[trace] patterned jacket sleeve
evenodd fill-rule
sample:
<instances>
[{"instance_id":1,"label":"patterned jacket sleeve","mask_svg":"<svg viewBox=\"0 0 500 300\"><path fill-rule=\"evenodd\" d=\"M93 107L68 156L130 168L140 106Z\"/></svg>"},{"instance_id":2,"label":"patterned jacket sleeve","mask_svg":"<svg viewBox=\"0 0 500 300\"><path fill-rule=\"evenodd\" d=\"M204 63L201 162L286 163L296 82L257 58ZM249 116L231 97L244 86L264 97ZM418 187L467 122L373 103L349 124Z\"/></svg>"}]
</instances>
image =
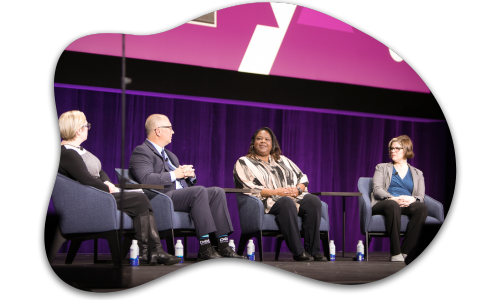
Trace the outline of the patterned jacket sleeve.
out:
<instances>
[{"instance_id":1,"label":"patterned jacket sleeve","mask_svg":"<svg viewBox=\"0 0 500 300\"><path fill-rule=\"evenodd\" d=\"M296 175L298 180L297 185L301 183L305 185L307 191L308 184L309 184L307 175L303 173L297 165L292 161L286 157L285 156L281 156L283 160L284 159L287 160L292 170Z\"/></svg>"},{"instance_id":2,"label":"patterned jacket sleeve","mask_svg":"<svg viewBox=\"0 0 500 300\"><path fill-rule=\"evenodd\" d=\"M243 189L251 189L251 195L256 197L262 200L263 199L260 194L263 189L266 188L256 177L253 173L251 169L248 165L250 162L244 157L240 157L236 163L233 170L233 177L236 188Z\"/></svg>"}]
</instances>

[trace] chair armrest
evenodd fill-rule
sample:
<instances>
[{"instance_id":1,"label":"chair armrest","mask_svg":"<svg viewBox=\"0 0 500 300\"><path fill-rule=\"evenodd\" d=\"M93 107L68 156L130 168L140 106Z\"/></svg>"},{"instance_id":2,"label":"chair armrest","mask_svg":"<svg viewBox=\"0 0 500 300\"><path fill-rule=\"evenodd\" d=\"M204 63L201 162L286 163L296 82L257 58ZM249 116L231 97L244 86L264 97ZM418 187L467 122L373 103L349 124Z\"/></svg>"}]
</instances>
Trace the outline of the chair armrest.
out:
<instances>
[{"instance_id":1,"label":"chair armrest","mask_svg":"<svg viewBox=\"0 0 500 300\"><path fill-rule=\"evenodd\" d=\"M139 183L129 178L129 171L128 169L124 169L125 184L126 183L133 184L137 184ZM122 169L118 168L115 168L115 173L117 176L119 182L121 181Z\"/></svg>"},{"instance_id":2,"label":"chair armrest","mask_svg":"<svg viewBox=\"0 0 500 300\"><path fill-rule=\"evenodd\" d=\"M158 229L161 231L174 228L173 222L174 218L174 212L173 203L171 199L166 195L155 190L148 190L157 194L154 198L151 199L151 203L153 210Z\"/></svg>"},{"instance_id":3,"label":"chair armrest","mask_svg":"<svg viewBox=\"0 0 500 300\"><path fill-rule=\"evenodd\" d=\"M362 193L362 196L358 196L359 207L359 211L360 227L361 234L365 235L366 231L370 224L372 219L372 211L370 195L372 187L371 184L371 178L360 178L358 181L358 191Z\"/></svg>"},{"instance_id":4,"label":"chair armrest","mask_svg":"<svg viewBox=\"0 0 500 300\"><path fill-rule=\"evenodd\" d=\"M321 217L326 221L328 229L329 227L330 229L329 219L328 208L328 204L325 202L321 201L322 206L321 211Z\"/></svg>"},{"instance_id":5,"label":"chair armrest","mask_svg":"<svg viewBox=\"0 0 500 300\"><path fill-rule=\"evenodd\" d=\"M263 227L264 207L262 201L256 197L240 193L237 193L237 200L239 216L241 231L242 234L246 234L254 232L261 231Z\"/></svg>"},{"instance_id":6,"label":"chair armrest","mask_svg":"<svg viewBox=\"0 0 500 300\"><path fill-rule=\"evenodd\" d=\"M152 189L143 189L145 193L148 197L150 199L158 229L161 231L171 229L173 228L174 212L173 203L171 199L166 195L156 190ZM138 184L135 180L130 179L129 174L129 169L124 170L125 183ZM119 181L121 181L122 169L118 168L115 168L115 172Z\"/></svg>"},{"instance_id":7,"label":"chair armrest","mask_svg":"<svg viewBox=\"0 0 500 300\"><path fill-rule=\"evenodd\" d=\"M55 186L52 192L52 196L55 212L60 218L60 229L62 234L101 232L119 229L117 225L119 221L117 218L117 206L115 198L110 194L89 186L83 185L61 174L57 174Z\"/></svg>"},{"instance_id":8,"label":"chair armrest","mask_svg":"<svg viewBox=\"0 0 500 300\"><path fill-rule=\"evenodd\" d=\"M425 203L428 209L428 216L433 217L437 219L442 223L444 222L444 209L442 203L438 201L427 195L425 195L424 199L424 203Z\"/></svg>"},{"instance_id":9,"label":"chair armrest","mask_svg":"<svg viewBox=\"0 0 500 300\"><path fill-rule=\"evenodd\" d=\"M365 235L366 231L369 226L371 222L372 216L372 211L371 202L367 200L365 196L364 195L362 196L358 196L359 208L360 228L361 234Z\"/></svg>"}]
</instances>

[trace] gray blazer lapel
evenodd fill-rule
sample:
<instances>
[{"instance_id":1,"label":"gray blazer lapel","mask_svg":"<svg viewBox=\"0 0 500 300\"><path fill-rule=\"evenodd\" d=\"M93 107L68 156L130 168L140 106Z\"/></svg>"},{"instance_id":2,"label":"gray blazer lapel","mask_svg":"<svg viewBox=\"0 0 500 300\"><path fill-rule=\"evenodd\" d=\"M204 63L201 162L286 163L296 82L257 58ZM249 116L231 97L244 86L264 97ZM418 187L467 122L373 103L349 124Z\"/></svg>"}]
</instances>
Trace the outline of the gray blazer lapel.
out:
<instances>
[{"instance_id":1,"label":"gray blazer lapel","mask_svg":"<svg viewBox=\"0 0 500 300\"><path fill-rule=\"evenodd\" d=\"M389 187L392 179L392 171L393 165L390 161L389 164L388 162L386 168L387 176L386 174L387 180L385 181L384 190L385 188L386 192Z\"/></svg>"},{"instance_id":2,"label":"gray blazer lapel","mask_svg":"<svg viewBox=\"0 0 500 300\"><path fill-rule=\"evenodd\" d=\"M418 179L419 175L416 173L415 168L408 164L410 170L412 175L412 178L414 185L412 193L412 196L414 196L416 191L418 190Z\"/></svg>"}]
</instances>

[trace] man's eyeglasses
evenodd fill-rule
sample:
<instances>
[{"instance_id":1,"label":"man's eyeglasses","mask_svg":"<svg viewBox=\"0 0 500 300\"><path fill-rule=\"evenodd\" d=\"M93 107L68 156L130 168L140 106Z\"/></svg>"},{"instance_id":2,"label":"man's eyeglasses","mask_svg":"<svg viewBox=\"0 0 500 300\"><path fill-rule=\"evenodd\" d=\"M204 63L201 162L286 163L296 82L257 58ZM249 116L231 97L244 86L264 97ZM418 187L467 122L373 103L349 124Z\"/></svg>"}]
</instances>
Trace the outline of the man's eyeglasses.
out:
<instances>
[{"instance_id":1,"label":"man's eyeglasses","mask_svg":"<svg viewBox=\"0 0 500 300\"><path fill-rule=\"evenodd\" d=\"M87 124L82 126L82 128L85 127L89 128L87 129L90 130L91 126L91 125L92 124L88 123Z\"/></svg>"},{"instance_id":2,"label":"man's eyeglasses","mask_svg":"<svg viewBox=\"0 0 500 300\"><path fill-rule=\"evenodd\" d=\"M173 130L173 127L171 126L160 126L156 128L171 128L169 129Z\"/></svg>"},{"instance_id":3,"label":"man's eyeglasses","mask_svg":"<svg viewBox=\"0 0 500 300\"><path fill-rule=\"evenodd\" d=\"M398 152L402 149L404 148L401 147L390 147L389 150L390 152L394 150L397 152Z\"/></svg>"}]
</instances>

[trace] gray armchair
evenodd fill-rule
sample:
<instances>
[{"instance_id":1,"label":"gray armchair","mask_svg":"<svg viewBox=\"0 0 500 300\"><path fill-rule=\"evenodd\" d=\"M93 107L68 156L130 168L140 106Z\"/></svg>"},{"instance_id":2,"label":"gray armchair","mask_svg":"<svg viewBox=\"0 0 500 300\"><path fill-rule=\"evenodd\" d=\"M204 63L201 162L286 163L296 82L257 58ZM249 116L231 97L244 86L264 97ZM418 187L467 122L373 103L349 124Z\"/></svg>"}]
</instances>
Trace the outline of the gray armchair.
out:
<instances>
[{"instance_id":1,"label":"gray armchair","mask_svg":"<svg viewBox=\"0 0 500 300\"><path fill-rule=\"evenodd\" d=\"M283 237L273 215L265 214L262 201L255 197L246 194L238 193L237 200L240 223L241 231L241 235L238 247L238 254L242 255L246 245L250 238L257 238L258 249L260 261L262 261L263 249L262 237L269 236L276 237L276 247L275 260L278 260ZM330 254L328 242L329 238L329 226L328 205L322 201L322 206L320 230L320 238L322 242L323 250L328 260L330 260ZM298 217L298 222L299 228L302 228L302 218Z\"/></svg>"},{"instance_id":2,"label":"gray armchair","mask_svg":"<svg viewBox=\"0 0 500 300\"><path fill-rule=\"evenodd\" d=\"M117 210L117 204L115 198L110 194L89 186L83 185L61 174L57 174L52 196L55 211L59 220L57 232L58 237L53 240L52 244L48 246L48 256L49 262L53 261L63 242L70 240L70 246L65 263L71 265L82 242L86 240L94 239L94 263L101 262L97 258L97 238L107 239L110 248L113 264L117 267L122 261L119 255L119 240L118 231L120 227L120 218L121 212ZM123 228L127 237L134 234L132 219L127 215L123 213ZM128 238L128 246L132 242Z\"/></svg>"},{"instance_id":3,"label":"gray armchair","mask_svg":"<svg viewBox=\"0 0 500 300\"><path fill-rule=\"evenodd\" d=\"M165 239L167 246L168 253L173 255L175 254L174 237L184 237L184 259L187 259L187 237L191 236L196 237L195 226L190 214L185 212L180 212L174 211L172 200L169 197L162 193L152 189L144 189L144 191L150 200L152 205L157 226L161 239ZM124 169L124 176L126 183L137 184L134 180L130 179L128 169ZM115 168L115 172L119 180L121 180L122 174L122 169L118 168Z\"/></svg>"},{"instance_id":4,"label":"gray armchair","mask_svg":"<svg viewBox=\"0 0 500 300\"><path fill-rule=\"evenodd\" d=\"M372 215L371 199L370 198L373 188L373 179L370 177L361 177L358 181L358 190L363 195L358 197L359 205L359 213L361 234L366 235L365 250L365 260L368 260L368 253L369 243L374 236L384 237L388 237L388 233L386 231L384 215ZM441 225L444 221L444 212L443 205L438 201L425 194L424 202L428 209L428 215L425 222L425 225ZM401 237L405 235L406 230L409 220L408 216L402 214L401 219Z\"/></svg>"}]
</instances>

